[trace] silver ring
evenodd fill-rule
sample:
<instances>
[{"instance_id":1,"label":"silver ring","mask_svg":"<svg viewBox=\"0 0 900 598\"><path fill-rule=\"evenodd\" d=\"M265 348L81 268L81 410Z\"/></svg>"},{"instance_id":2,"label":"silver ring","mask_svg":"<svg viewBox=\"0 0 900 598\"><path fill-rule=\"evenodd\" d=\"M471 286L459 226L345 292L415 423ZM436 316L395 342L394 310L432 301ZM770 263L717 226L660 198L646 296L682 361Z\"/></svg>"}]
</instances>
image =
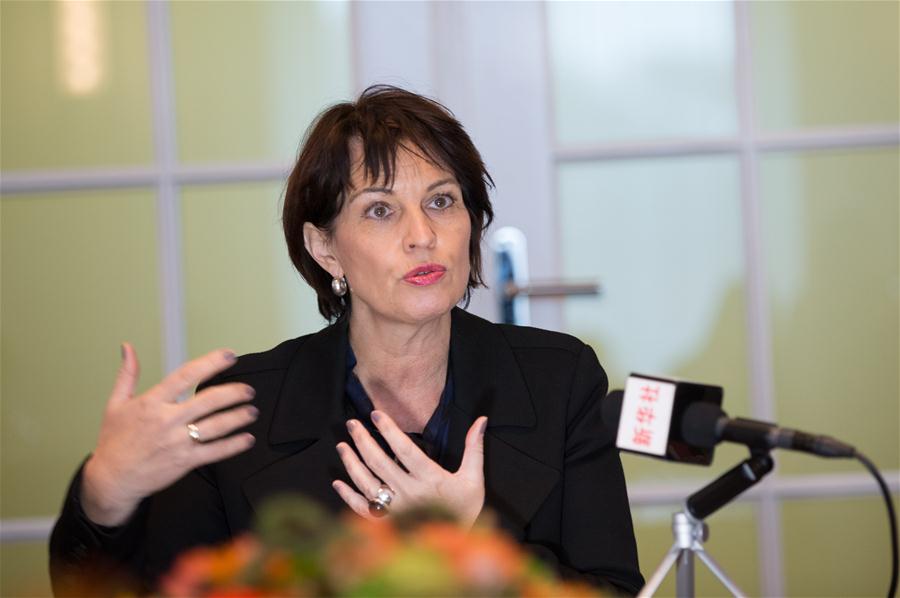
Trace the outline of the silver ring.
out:
<instances>
[{"instance_id":1,"label":"silver ring","mask_svg":"<svg viewBox=\"0 0 900 598\"><path fill-rule=\"evenodd\" d=\"M198 426L192 423L187 425L187 430L188 434L192 441L198 443L202 443L200 432Z\"/></svg>"},{"instance_id":2,"label":"silver ring","mask_svg":"<svg viewBox=\"0 0 900 598\"><path fill-rule=\"evenodd\" d=\"M393 499L393 492L388 485L382 484L376 492L375 497L370 500L368 506L370 514L376 517L382 517L388 514L390 505Z\"/></svg>"}]
</instances>

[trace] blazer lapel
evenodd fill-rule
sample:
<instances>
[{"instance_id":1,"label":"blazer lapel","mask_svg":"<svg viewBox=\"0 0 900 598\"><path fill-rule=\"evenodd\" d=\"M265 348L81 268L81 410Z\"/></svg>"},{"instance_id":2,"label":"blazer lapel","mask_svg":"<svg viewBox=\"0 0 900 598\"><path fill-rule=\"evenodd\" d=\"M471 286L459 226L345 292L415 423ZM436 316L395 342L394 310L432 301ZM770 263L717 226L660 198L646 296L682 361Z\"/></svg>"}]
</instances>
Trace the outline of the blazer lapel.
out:
<instances>
[{"instance_id":1,"label":"blazer lapel","mask_svg":"<svg viewBox=\"0 0 900 598\"><path fill-rule=\"evenodd\" d=\"M535 457L533 433L537 426L534 403L521 369L511 348L499 327L459 309L454 309L450 350L454 377L455 397L451 412L446 467L455 472L461 461L467 430L478 416L487 415L489 419L485 439L485 477L487 505L498 510L508 523L520 528L527 524L559 480L560 472Z\"/></svg>"},{"instance_id":2,"label":"blazer lapel","mask_svg":"<svg viewBox=\"0 0 900 598\"><path fill-rule=\"evenodd\" d=\"M269 444L276 445L320 438L327 429L335 433L338 423L343 428L343 396L346 377L346 363L347 321L341 321L311 336L297 351L288 369L278 398L268 436Z\"/></svg>"},{"instance_id":3,"label":"blazer lapel","mask_svg":"<svg viewBox=\"0 0 900 598\"><path fill-rule=\"evenodd\" d=\"M334 479L348 479L335 449L337 442L350 440L345 425L343 397L346 374L347 322L339 321L308 338L299 348L288 366L274 410L267 438L266 463L243 481L241 485L244 495L255 509L266 498L275 494L299 492L336 510L344 504L330 485Z\"/></svg>"}]
</instances>

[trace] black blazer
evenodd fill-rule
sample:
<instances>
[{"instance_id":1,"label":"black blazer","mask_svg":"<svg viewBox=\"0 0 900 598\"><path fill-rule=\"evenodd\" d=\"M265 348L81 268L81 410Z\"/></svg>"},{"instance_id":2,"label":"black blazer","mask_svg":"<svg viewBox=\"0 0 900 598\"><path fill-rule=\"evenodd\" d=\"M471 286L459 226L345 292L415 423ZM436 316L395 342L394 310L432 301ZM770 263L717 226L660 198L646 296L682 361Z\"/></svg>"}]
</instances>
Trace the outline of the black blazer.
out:
<instances>
[{"instance_id":1,"label":"black blazer","mask_svg":"<svg viewBox=\"0 0 900 598\"><path fill-rule=\"evenodd\" d=\"M529 328L493 324L458 309L453 309L450 348L455 394L450 410L450 430L444 465L452 471L460 464L467 430L480 414L490 417L485 437L486 506L498 512L500 525L566 576L576 575L594 583L608 583L634 594L642 585L624 478L612 431L602 425L600 403L607 391L607 378L592 349L572 336ZM195 470L171 487L145 500L129 523L119 529L100 528L86 519L78 503L80 475L75 477L51 539L51 575L56 593L64 592L64 581L91 568L125 567L145 583L151 583L168 568L176 554L191 546L223 541L251 526L256 507L267 497L280 492L299 492L336 511L345 507L331 485L333 479L349 480L334 448L339 441L348 441L344 397L347 324L340 322L317 333L291 340L263 353L247 355L207 384L239 381L255 387L259 418L247 428L258 439L252 449L231 459Z\"/></svg>"}]
</instances>

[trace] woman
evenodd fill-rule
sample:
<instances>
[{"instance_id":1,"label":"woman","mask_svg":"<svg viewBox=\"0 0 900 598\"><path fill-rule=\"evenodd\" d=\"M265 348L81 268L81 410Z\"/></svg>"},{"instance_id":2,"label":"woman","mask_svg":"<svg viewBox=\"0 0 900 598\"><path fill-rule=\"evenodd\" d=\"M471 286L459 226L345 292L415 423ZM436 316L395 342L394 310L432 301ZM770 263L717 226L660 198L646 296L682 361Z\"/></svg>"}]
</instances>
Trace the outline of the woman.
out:
<instances>
[{"instance_id":1,"label":"woman","mask_svg":"<svg viewBox=\"0 0 900 598\"><path fill-rule=\"evenodd\" d=\"M98 446L74 480L51 541L51 571L57 593L88 569L106 574L125 570L150 585L185 547L222 541L250 526L256 505L276 492L298 491L335 510L348 506L363 517L379 516L426 502L441 502L469 526L486 506L497 513L502 526L562 572L634 593L642 586L622 471L612 433L600 424L600 401L607 391L607 379L591 348L567 335L489 323L456 308L481 281L480 243L492 216L487 186L492 183L476 148L455 118L441 104L396 88L380 86L366 90L355 103L338 104L323 113L312 126L286 188L283 219L289 253L296 268L317 293L320 312L333 323L318 333L288 341L269 351L239 358L217 351L188 364L142 396L131 399L138 364L132 348L124 346L123 367L104 416ZM178 404L175 397L218 372L191 400Z\"/></svg>"}]
</instances>

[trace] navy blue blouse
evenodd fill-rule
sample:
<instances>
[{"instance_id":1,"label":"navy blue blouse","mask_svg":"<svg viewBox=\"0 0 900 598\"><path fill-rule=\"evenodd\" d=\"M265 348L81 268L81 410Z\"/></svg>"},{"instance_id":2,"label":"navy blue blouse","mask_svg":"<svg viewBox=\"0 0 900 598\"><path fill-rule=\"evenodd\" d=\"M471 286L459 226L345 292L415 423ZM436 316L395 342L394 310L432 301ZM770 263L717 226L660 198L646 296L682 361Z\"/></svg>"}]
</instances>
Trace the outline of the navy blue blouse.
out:
<instances>
[{"instance_id":1,"label":"navy blue blouse","mask_svg":"<svg viewBox=\"0 0 900 598\"><path fill-rule=\"evenodd\" d=\"M408 433L411 439L435 462L442 464L449 434L449 406L453 399L452 363L448 362L446 382L438 404L426 425L422 433ZM345 387L346 409L348 419L354 418L360 421L388 455L393 458L394 454L371 420L371 413L374 407L359 379L353 371L357 363L357 360L351 346L347 342L346 369L347 374Z\"/></svg>"}]
</instances>

